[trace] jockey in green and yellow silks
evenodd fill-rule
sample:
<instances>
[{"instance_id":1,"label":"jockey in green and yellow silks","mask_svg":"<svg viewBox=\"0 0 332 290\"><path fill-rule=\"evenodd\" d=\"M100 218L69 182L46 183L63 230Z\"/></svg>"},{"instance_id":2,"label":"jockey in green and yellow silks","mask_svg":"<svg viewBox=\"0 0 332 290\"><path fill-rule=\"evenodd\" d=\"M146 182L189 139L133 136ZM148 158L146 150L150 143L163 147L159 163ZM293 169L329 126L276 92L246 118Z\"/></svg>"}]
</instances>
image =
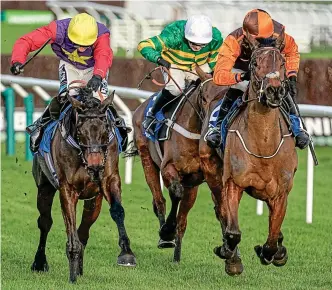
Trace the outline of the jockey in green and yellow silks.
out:
<instances>
[{"instance_id":1,"label":"jockey in green and yellow silks","mask_svg":"<svg viewBox=\"0 0 332 290\"><path fill-rule=\"evenodd\" d=\"M144 58L152 62L163 66L168 69L172 77L179 86L182 91L185 87L186 81L196 80L198 76L191 73L198 64L206 73L212 72L216 64L219 49L222 44L223 40L221 33L216 27L212 27L211 21L207 16L201 15L195 15L186 20L181 20L173 22L165 27L163 31L157 36L141 41L138 46L138 50ZM154 120L154 115L168 102L181 94L181 92L175 83L171 80L160 93L151 109L148 113L147 119L143 122L143 126L146 130ZM164 72L164 78L168 79L166 72Z\"/></svg>"}]
</instances>

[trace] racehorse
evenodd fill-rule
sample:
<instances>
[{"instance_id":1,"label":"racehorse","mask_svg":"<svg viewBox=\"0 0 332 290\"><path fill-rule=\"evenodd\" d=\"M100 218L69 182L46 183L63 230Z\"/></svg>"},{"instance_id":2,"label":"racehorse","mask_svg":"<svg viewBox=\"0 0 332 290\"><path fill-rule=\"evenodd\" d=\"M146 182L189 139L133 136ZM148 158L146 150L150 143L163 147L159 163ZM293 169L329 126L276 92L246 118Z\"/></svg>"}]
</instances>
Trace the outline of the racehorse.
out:
<instances>
[{"instance_id":1,"label":"racehorse","mask_svg":"<svg viewBox=\"0 0 332 290\"><path fill-rule=\"evenodd\" d=\"M243 191L255 198L266 202L270 211L269 222L269 233L266 243L255 247L255 251L263 265L267 265L271 263L276 266L282 266L286 264L288 258L286 249L283 245L283 236L281 230L281 226L285 215L288 195L293 185L293 180L297 167L297 157L294 140L289 133L288 123L279 108L283 102L286 93L285 62L277 46L260 47L252 39L252 48L253 52L250 64L251 78L247 97L242 96L246 105L234 120L229 129L226 138L224 154L220 151L209 148L202 137L200 144L200 154L204 175L216 201L216 215L222 225L223 245L214 249L216 255L225 260L225 271L230 275L242 274L243 266L238 251L238 245L241 239L238 221L238 210ZM204 128L202 134L204 135L208 128ZM217 185L221 184L222 192Z\"/></svg>"},{"instance_id":2,"label":"racehorse","mask_svg":"<svg viewBox=\"0 0 332 290\"><path fill-rule=\"evenodd\" d=\"M75 282L78 275L83 275L83 254L89 238L89 230L98 217L104 196L110 207L110 214L117 226L119 234L119 244L121 251L117 261L118 265L127 266L135 266L136 262L134 254L130 247L130 241L127 235L124 223L124 210L121 204L121 182L118 169L118 143L113 122L108 116L109 109L113 99L114 92L102 102L93 97L90 90L79 89L81 99L83 96L83 103L67 94L73 110L67 112L70 126L67 132L64 132L64 127L60 124L54 135L51 147L51 153L53 158L55 171L57 175L61 206L67 234L66 252L69 262L70 282ZM49 267L46 258L45 252L47 236L52 226L51 209L56 190L57 190L43 159L40 154L35 154L33 162L33 175L38 189L37 204L40 215L38 219L38 226L40 230L40 241L31 270L36 271L48 271ZM79 199L84 201L84 208L80 226L76 230L76 206ZM72 146L73 142L77 146Z\"/></svg>"},{"instance_id":3,"label":"racehorse","mask_svg":"<svg viewBox=\"0 0 332 290\"><path fill-rule=\"evenodd\" d=\"M200 167L199 148L199 141L202 124L205 114L205 110L208 106L211 97L215 97L219 94L220 88L212 83L211 75L206 74L197 66L196 71L201 81L200 85L195 88L192 94L186 95L185 99L177 113L176 122L171 125L172 130L169 140L152 142L144 134L142 126L145 111L150 99L147 100L138 107L133 116L134 138L136 149L135 153L140 155L146 180L153 196L153 210L159 221L160 228L159 233L160 239L158 243L159 248L174 248L174 262L180 262L182 241L187 225L187 216L195 202L199 185L205 180ZM166 203L162 191L160 181L160 171L162 176L163 181L169 192L172 203L170 213L165 221L166 207ZM170 113L165 113L166 117L170 117Z\"/></svg>"}]
</instances>

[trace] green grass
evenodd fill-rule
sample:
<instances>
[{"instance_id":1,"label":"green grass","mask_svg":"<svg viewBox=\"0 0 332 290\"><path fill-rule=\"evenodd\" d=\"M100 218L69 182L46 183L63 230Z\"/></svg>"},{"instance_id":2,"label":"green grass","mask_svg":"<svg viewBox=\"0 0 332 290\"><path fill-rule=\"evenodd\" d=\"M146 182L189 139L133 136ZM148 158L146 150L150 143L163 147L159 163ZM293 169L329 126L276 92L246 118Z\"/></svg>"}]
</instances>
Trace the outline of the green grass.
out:
<instances>
[{"instance_id":1,"label":"green grass","mask_svg":"<svg viewBox=\"0 0 332 290\"><path fill-rule=\"evenodd\" d=\"M144 179L141 164L137 158L134 164L133 184L123 186L123 204L126 211L126 225L133 250L136 254L138 266L134 269L116 267L116 258L119 253L117 229L109 214L106 202L104 202L101 215L92 228L89 242L85 253L84 276L79 278L77 285L69 285L68 280L69 275L67 258L65 253L66 233L57 195L52 210L54 223L48 239L47 254L50 269L48 273L41 274L31 273L30 268L39 241L39 231L36 224L38 213L36 207L36 189L31 173L31 163L24 161L24 144L17 144L17 156L7 157L2 147L2 257L2 289L166 289L332 289L331 243L332 205L332 181L331 177L332 159L332 148L316 148L320 164L315 170L314 220L312 225L305 224L306 166L306 152L299 151L299 167L295 180L295 184L289 198L287 214L283 225L284 243L288 250L289 258L287 265L281 268L261 265L252 248L258 244L262 244L266 240L268 224L266 206L263 216L256 216L255 211L256 200L244 194L240 207L240 226L242 231L241 252L245 269L244 273L238 277L229 277L224 271L224 262L212 254L212 249L221 243L219 226L214 215L212 202L206 185L201 186L196 204L189 215L187 231L183 241L182 262L176 266L172 262L173 250L157 250L158 232L158 222L152 211L150 191ZM121 168L122 177L124 170L122 161ZM80 213L83 202L79 202Z\"/></svg>"},{"instance_id":2,"label":"green grass","mask_svg":"<svg viewBox=\"0 0 332 290\"><path fill-rule=\"evenodd\" d=\"M11 54L12 48L16 40L21 36L32 31L41 25L17 25L5 23L1 23L1 54ZM301 54L301 57L306 58L332 58L332 48L313 48L312 52L306 53ZM52 51L50 46L48 46L40 52L41 55L54 55L53 51ZM115 55L117 57L125 57L126 55L125 49L120 48ZM139 52L135 50L134 54L134 58L141 57Z\"/></svg>"}]
</instances>

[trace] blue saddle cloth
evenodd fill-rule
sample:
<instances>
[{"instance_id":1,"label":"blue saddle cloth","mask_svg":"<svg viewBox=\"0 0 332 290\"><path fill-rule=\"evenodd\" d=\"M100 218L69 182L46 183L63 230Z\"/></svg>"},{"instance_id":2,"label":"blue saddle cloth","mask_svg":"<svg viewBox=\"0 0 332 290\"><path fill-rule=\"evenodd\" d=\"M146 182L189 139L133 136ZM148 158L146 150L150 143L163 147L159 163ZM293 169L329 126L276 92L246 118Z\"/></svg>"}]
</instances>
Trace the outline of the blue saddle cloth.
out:
<instances>
[{"instance_id":1,"label":"blue saddle cloth","mask_svg":"<svg viewBox=\"0 0 332 290\"><path fill-rule=\"evenodd\" d=\"M236 115L240 112L240 108L243 104L242 98L240 96L233 104L220 126L222 127L220 129L222 141L221 148L224 152L226 142L227 132L228 134L228 129L230 126ZM292 133L295 137L299 134L301 130L300 123L300 118L294 115L290 114L289 116L290 118L291 126L290 128ZM217 117L219 113L222 101L222 99L216 103L216 104L210 116L209 123L209 127L216 127L217 119Z\"/></svg>"},{"instance_id":2,"label":"blue saddle cloth","mask_svg":"<svg viewBox=\"0 0 332 290\"><path fill-rule=\"evenodd\" d=\"M154 127L154 135L152 135L148 132L144 130L144 135L149 139L154 142L157 140L159 133L159 132L163 125L163 120L164 122L166 118L162 110L159 110L155 115L156 120L158 121ZM156 92L150 99L148 104L145 109L144 114L144 118L146 118L149 111L152 107L159 94L159 92Z\"/></svg>"},{"instance_id":3,"label":"blue saddle cloth","mask_svg":"<svg viewBox=\"0 0 332 290\"><path fill-rule=\"evenodd\" d=\"M42 139L37 153L39 152L43 158L45 153L50 153L51 149L51 143L54 136L56 130L60 121L63 119L67 112L71 109L72 105L70 103L67 108L61 113L59 119L57 120L55 120L48 124L44 131Z\"/></svg>"}]
</instances>

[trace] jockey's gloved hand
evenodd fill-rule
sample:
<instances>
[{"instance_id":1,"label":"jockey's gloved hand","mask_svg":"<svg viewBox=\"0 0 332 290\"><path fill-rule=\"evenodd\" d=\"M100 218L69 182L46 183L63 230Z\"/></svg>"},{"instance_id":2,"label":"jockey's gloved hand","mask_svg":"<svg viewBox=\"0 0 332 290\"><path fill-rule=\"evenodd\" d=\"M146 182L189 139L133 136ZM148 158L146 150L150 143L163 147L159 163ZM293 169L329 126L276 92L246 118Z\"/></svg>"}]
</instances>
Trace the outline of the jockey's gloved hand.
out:
<instances>
[{"instance_id":1,"label":"jockey's gloved hand","mask_svg":"<svg viewBox=\"0 0 332 290\"><path fill-rule=\"evenodd\" d=\"M171 65L169 62L160 57L159 57L157 61L158 64L168 69L170 69Z\"/></svg>"},{"instance_id":2,"label":"jockey's gloved hand","mask_svg":"<svg viewBox=\"0 0 332 290\"><path fill-rule=\"evenodd\" d=\"M294 101L297 95L297 77L295 76L290 76L289 79L289 93L293 99Z\"/></svg>"},{"instance_id":3,"label":"jockey's gloved hand","mask_svg":"<svg viewBox=\"0 0 332 290\"><path fill-rule=\"evenodd\" d=\"M89 81L87 85L87 87L92 89L92 90L96 92L100 87L102 83L102 77L99 75L93 75L93 76Z\"/></svg>"},{"instance_id":4,"label":"jockey's gloved hand","mask_svg":"<svg viewBox=\"0 0 332 290\"><path fill-rule=\"evenodd\" d=\"M11 66L10 70L13 75L17 75L21 73L22 71L23 73L23 69L21 69L22 64L20 62L16 62Z\"/></svg>"},{"instance_id":5,"label":"jockey's gloved hand","mask_svg":"<svg viewBox=\"0 0 332 290\"><path fill-rule=\"evenodd\" d=\"M240 78L242 82L243 81L249 81L250 79L250 70L249 70L246 72L242 73Z\"/></svg>"}]
</instances>

